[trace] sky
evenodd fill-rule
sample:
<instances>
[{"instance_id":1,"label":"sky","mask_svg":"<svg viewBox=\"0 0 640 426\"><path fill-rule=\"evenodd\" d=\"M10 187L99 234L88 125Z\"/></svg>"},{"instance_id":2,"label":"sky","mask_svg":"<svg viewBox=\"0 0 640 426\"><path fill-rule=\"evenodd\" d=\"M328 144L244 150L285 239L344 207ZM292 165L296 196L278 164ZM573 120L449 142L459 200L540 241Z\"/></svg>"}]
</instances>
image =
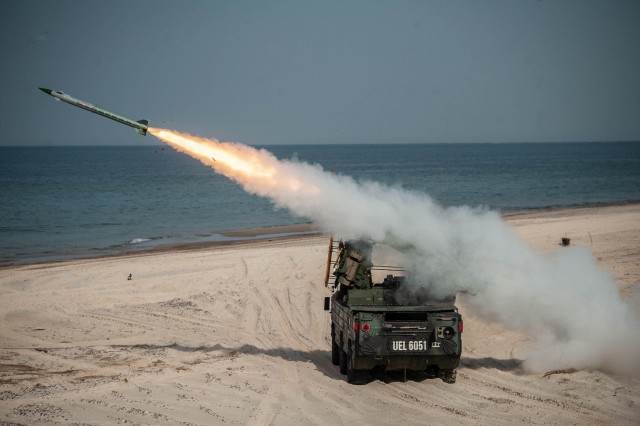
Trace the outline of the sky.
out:
<instances>
[{"instance_id":1,"label":"sky","mask_svg":"<svg viewBox=\"0 0 640 426\"><path fill-rule=\"evenodd\" d=\"M132 129L48 97L38 87L55 89L133 119L150 119L151 125L203 136L255 145L294 144L623 141L640 141L640 1L541 0L397 1L386 0L264 1L12 1L0 1L0 71L4 95L0 105L0 145L112 145L159 144L152 136L141 137Z\"/></svg>"}]
</instances>

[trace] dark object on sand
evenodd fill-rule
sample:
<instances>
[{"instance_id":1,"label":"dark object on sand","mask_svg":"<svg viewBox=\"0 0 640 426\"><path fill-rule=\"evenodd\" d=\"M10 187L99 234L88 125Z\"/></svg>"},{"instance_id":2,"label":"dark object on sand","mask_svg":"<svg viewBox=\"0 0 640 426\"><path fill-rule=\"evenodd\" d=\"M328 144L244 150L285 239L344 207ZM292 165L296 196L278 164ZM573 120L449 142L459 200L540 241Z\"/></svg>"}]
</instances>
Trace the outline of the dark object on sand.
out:
<instances>
[{"instance_id":1,"label":"dark object on sand","mask_svg":"<svg viewBox=\"0 0 640 426\"><path fill-rule=\"evenodd\" d=\"M561 241L560 245L564 247L566 247L570 245L570 238L564 237L560 239L562 240Z\"/></svg>"},{"instance_id":2,"label":"dark object on sand","mask_svg":"<svg viewBox=\"0 0 640 426\"><path fill-rule=\"evenodd\" d=\"M127 280L132 280L132 274L129 274Z\"/></svg>"},{"instance_id":3,"label":"dark object on sand","mask_svg":"<svg viewBox=\"0 0 640 426\"><path fill-rule=\"evenodd\" d=\"M330 310L332 348L331 357L332 363L339 366L340 374L346 374L348 383L365 384L369 382L371 370L403 372L404 382L411 371L426 373L429 377L438 377L447 383L454 383L461 356L463 324L462 318L454 304L456 295L441 299L426 293L403 297L405 277L389 275L381 282L373 282L372 270L405 272L397 265L373 265L373 242L364 240L341 241L336 247L332 238L329 245L325 283L329 285L329 275L332 267L335 280L332 286L333 296L325 298L325 310ZM335 263L331 257L338 251Z\"/></svg>"}]
</instances>

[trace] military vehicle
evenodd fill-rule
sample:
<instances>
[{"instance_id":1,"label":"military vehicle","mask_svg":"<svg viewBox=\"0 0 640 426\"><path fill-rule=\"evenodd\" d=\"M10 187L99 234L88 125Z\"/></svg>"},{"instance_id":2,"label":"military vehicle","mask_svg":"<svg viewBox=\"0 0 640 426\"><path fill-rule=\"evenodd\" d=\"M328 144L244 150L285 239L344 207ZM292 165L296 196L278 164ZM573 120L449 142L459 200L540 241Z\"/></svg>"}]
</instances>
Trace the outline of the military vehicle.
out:
<instances>
[{"instance_id":1,"label":"military vehicle","mask_svg":"<svg viewBox=\"0 0 640 426\"><path fill-rule=\"evenodd\" d=\"M440 377L445 383L455 383L456 371L460 361L463 326L462 318L454 304L454 298L445 301L425 300L418 296L402 297L406 276L387 275L381 282L375 283L372 277L372 242L357 240L335 243L331 238L324 286L329 286L329 272L332 267L335 280L332 286L333 296L325 298L325 310L330 310L331 325L332 363L339 366L340 372L346 375L348 383L363 384L369 380L369 372L373 369L403 372L406 381L408 371L422 371L434 377ZM384 271L399 271L396 266L378 265ZM336 260L331 259L337 251Z\"/></svg>"}]
</instances>

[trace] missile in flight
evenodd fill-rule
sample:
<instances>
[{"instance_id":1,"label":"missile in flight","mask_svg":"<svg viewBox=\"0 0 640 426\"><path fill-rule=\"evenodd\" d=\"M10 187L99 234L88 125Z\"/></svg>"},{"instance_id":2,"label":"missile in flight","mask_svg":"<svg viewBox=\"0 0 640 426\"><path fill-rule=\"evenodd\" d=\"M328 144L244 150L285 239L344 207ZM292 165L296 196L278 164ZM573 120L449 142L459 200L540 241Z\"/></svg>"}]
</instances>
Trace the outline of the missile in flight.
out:
<instances>
[{"instance_id":1,"label":"missile in flight","mask_svg":"<svg viewBox=\"0 0 640 426\"><path fill-rule=\"evenodd\" d=\"M140 135L146 135L149 125L149 121L145 119L136 121L119 115L73 97L60 91L55 91L45 88L39 88L44 92L52 96L57 100L62 101L110 119L131 127L135 128Z\"/></svg>"}]
</instances>

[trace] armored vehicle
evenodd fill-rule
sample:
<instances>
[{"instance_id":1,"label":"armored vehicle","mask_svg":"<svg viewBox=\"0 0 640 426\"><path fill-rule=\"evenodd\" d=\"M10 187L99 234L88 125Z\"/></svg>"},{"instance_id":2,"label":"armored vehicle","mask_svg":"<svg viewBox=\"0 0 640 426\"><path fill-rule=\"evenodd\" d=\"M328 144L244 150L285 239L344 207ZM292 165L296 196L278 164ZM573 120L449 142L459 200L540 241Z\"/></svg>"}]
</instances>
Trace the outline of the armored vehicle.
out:
<instances>
[{"instance_id":1,"label":"armored vehicle","mask_svg":"<svg viewBox=\"0 0 640 426\"><path fill-rule=\"evenodd\" d=\"M362 384L367 382L368 372L374 368L389 371L402 371L406 380L407 371L423 371L448 383L455 383L456 371L460 361L463 326L462 318L452 300L443 301L421 300L419 296L405 297L407 291L401 291L406 284L404 276L387 275L381 282L375 283L372 277L372 242L355 240L335 244L332 239L329 248L325 285L329 284L329 272L332 266L335 280L332 286L333 296L325 298L325 310L330 310L332 351L332 363L339 366L341 374L346 374L348 383ZM379 266L387 271L398 269L391 266ZM331 259L337 251L335 262Z\"/></svg>"}]
</instances>

